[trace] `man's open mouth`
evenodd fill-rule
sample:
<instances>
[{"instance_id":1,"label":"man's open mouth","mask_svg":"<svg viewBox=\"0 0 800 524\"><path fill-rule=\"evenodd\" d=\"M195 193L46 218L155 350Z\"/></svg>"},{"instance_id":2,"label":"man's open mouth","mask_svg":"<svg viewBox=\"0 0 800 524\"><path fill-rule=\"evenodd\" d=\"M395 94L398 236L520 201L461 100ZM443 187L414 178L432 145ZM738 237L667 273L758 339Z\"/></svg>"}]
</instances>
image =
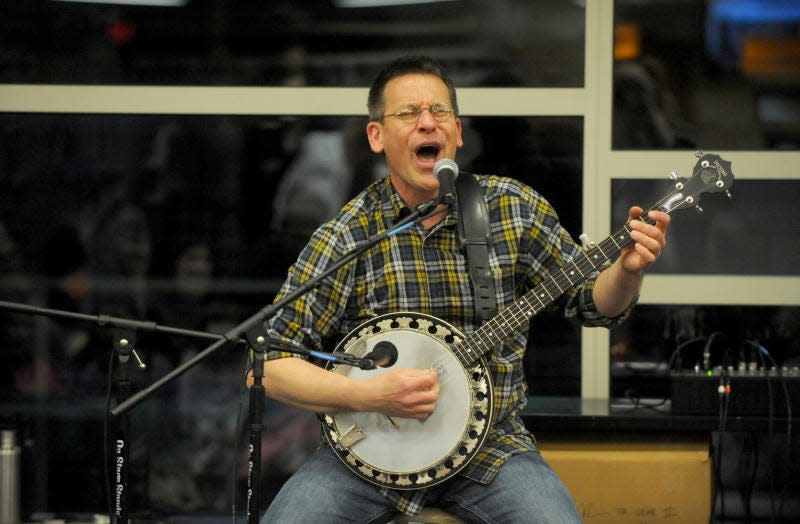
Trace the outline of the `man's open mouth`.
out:
<instances>
[{"instance_id":1,"label":"man's open mouth","mask_svg":"<svg viewBox=\"0 0 800 524\"><path fill-rule=\"evenodd\" d=\"M424 144L417 149L416 154L419 159L427 161L435 161L438 157L441 147L437 144Z\"/></svg>"}]
</instances>

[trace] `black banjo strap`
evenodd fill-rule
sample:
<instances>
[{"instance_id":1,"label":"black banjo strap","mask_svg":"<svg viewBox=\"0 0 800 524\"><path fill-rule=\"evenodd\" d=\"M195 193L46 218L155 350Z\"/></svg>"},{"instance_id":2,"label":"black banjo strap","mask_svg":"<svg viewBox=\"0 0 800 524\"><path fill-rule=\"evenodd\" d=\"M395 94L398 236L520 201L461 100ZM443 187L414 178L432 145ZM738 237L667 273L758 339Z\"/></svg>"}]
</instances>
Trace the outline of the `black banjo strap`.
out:
<instances>
[{"instance_id":1,"label":"black banjo strap","mask_svg":"<svg viewBox=\"0 0 800 524\"><path fill-rule=\"evenodd\" d=\"M484 192L477 179L472 174L463 172L456 179L456 189L459 215L458 230L461 248L465 250L473 289L476 312L476 319L479 325L495 316L497 309L497 305L494 281L490 270L488 248L490 240L488 212Z\"/></svg>"}]
</instances>

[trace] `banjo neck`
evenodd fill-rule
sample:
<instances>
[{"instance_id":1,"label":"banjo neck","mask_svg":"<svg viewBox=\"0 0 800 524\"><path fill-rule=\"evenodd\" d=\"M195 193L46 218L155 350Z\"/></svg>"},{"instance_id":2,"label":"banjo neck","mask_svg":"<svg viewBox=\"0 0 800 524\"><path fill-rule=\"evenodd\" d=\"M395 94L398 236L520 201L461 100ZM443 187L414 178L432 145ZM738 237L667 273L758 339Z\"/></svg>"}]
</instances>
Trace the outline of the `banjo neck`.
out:
<instances>
[{"instance_id":1,"label":"banjo neck","mask_svg":"<svg viewBox=\"0 0 800 524\"><path fill-rule=\"evenodd\" d=\"M551 305L568 290L582 283L593 272L601 268L606 261L615 256L627 245L631 243L630 230L627 224L621 229L598 244L591 245L560 267L529 291L470 335L461 339L451 349L463 365L469 367L492 350L509 335L520 330L529 319ZM731 163L714 154L706 154L700 151L695 153L698 159L688 180L670 176L676 182L673 188L648 210L635 219L652 224L652 220L646 218L649 210L657 209L670 214L675 211L694 207L702 211L698 204L701 194L723 192L730 198L729 189L734 181Z\"/></svg>"},{"instance_id":2,"label":"banjo neck","mask_svg":"<svg viewBox=\"0 0 800 524\"><path fill-rule=\"evenodd\" d=\"M469 367L485 355L496 348L500 341L521 329L528 320L552 304L570 289L582 283L594 272L603 266L605 262L618 254L627 245L631 243L630 228L626 225L615 233L599 243L579 253L564 265L559 267L549 276L471 334L452 346L453 352L465 367ZM649 219L644 218L646 211L639 219L652 223Z\"/></svg>"}]
</instances>

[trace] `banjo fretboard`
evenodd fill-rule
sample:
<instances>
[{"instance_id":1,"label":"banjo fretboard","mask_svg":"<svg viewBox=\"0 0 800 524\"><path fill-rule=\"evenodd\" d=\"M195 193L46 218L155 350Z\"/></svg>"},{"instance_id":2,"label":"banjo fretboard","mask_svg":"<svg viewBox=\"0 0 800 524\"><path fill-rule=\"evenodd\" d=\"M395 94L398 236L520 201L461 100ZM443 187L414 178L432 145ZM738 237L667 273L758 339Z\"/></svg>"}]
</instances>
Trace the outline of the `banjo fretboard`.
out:
<instances>
[{"instance_id":1,"label":"banjo fretboard","mask_svg":"<svg viewBox=\"0 0 800 524\"><path fill-rule=\"evenodd\" d=\"M581 284L594 272L601 268L605 262L618 254L627 244L631 243L630 229L627 225L601 242L579 253L547 278L503 310L470 335L452 346L452 350L466 368L471 366L480 358L497 347L507 336L520 330L528 320L548 307L570 289Z\"/></svg>"}]
</instances>

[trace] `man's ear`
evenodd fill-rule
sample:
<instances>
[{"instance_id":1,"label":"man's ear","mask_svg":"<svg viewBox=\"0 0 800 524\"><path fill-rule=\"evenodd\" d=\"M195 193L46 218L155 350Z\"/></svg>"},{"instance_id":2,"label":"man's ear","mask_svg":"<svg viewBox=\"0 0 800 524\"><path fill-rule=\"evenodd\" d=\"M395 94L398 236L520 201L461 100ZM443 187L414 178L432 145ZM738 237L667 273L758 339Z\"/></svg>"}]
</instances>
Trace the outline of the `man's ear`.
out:
<instances>
[{"instance_id":1,"label":"man's ear","mask_svg":"<svg viewBox=\"0 0 800 524\"><path fill-rule=\"evenodd\" d=\"M375 153L381 153L384 151L384 147L382 135L382 124L375 121L370 121L366 126L367 135L371 150Z\"/></svg>"}]
</instances>

